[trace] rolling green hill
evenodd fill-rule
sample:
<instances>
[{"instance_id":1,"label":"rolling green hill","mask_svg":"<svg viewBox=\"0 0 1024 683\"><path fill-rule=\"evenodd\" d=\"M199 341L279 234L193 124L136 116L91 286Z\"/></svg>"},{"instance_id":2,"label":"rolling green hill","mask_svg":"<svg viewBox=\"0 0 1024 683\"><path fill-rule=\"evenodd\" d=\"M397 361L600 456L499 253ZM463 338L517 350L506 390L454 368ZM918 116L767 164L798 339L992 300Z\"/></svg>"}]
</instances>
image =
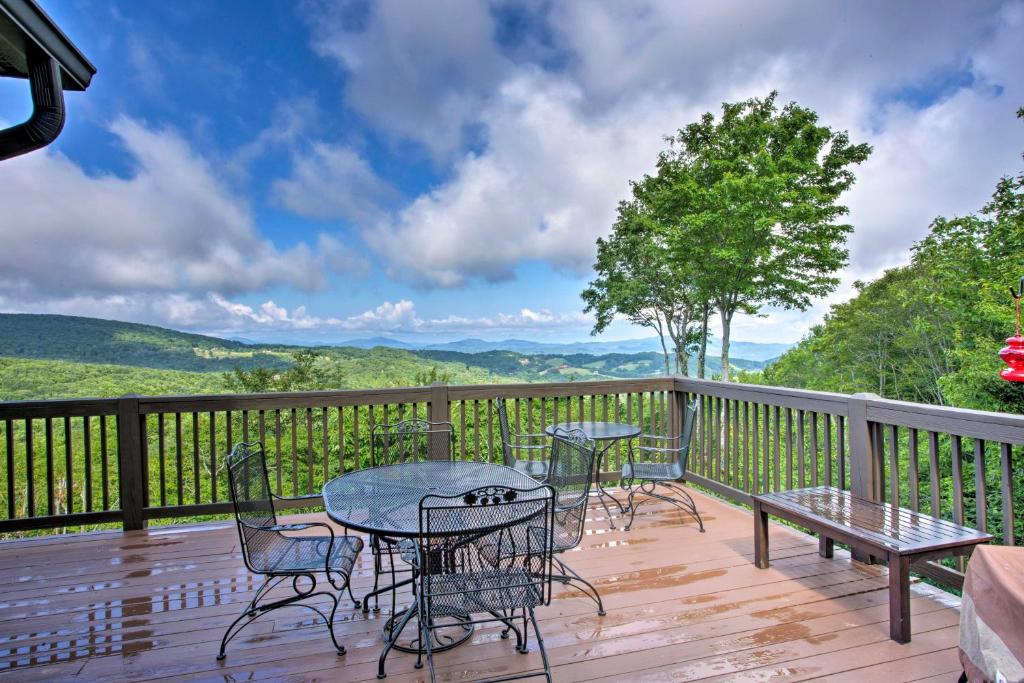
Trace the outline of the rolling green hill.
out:
<instances>
[{"instance_id":1,"label":"rolling green hill","mask_svg":"<svg viewBox=\"0 0 1024 683\"><path fill-rule=\"evenodd\" d=\"M200 335L184 333L153 326L74 316L22 314L0 314L0 356L109 364L205 372L230 370L237 366L245 368L260 367L283 368L289 365L287 347L248 346L242 343Z\"/></svg>"},{"instance_id":2,"label":"rolling green hill","mask_svg":"<svg viewBox=\"0 0 1024 683\"><path fill-rule=\"evenodd\" d=\"M270 390L280 384L275 378L288 375L302 346L251 344L145 325L82 317L54 315L0 314L0 400L117 396L128 393L167 394ZM354 388L416 385L439 378L453 384L578 380L656 376L665 372L661 354L649 352L594 355L585 353L546 354L496 350L474 353L449 350L414 350L378 346L373 348L316 347L313 376L302 379L299 388ZM226 375L242 369L249 379L263 379L242 384ZM762 362L735 360L737 368L760 369ZM717 358L708 358L709 372L717 372Z\"/></svg>"}]
</instances>

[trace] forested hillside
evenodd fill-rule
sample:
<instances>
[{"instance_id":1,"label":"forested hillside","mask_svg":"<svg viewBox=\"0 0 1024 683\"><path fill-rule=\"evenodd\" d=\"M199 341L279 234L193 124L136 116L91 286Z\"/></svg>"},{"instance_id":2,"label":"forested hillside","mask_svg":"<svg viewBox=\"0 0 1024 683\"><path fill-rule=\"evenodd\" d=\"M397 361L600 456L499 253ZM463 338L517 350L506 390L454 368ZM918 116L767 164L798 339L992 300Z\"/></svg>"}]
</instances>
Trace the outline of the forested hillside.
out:
<instances>
[{"instance_id":1,"label":"forested hillside","mask_svg":"<svg viewBox=\"0 0 1024 683\"><path fill-rule=\"evenodd\" d=\"M252 344L138 324L82 317L53 315L0 314L0 400L115 396L127 393L160 394L273 391L418 385L440 380L454 384L632 378L663 374L663 357L658 353L564 354L530 354L498 350L476 353L441 350L415 350L380 346L369 348ZM762 362L733 359L734 367L753 370L763 366ZM718 372L717 359L709 359L709 370Z\"/></svg>"}]
</instances>

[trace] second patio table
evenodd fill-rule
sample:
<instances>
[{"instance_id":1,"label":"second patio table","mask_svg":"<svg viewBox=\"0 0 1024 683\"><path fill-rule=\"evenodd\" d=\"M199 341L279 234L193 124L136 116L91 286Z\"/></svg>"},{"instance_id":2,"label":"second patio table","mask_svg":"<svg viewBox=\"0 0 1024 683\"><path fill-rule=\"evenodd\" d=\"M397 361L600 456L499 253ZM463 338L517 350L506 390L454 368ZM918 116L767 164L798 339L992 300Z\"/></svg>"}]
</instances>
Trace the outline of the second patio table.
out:
<instances>
[{"instance_id":1,"label":"second patio table","mask_svg":"<svg viewBox=\"0 0 1024 683\"><path fill-rule=\"evenodd\" d=\"M392 539L415 538L420 534L419 503L425 495L453 496L482 487L497 486L526 490L536 489L540 486L537 481L525 474L507 466L465 461L427 461L405 463L354 471L328 481L323 488L324 505L328 516L334 521L350 529ZM391 648L409 652L424 651L416 635L408 644L397 641L415 611L415 601L412 606L389 617L383 627L382 636L387 644L381 656L382 663ZM466 641L473 633L472 627L456 621L451 628L459 635L442 637L431 647L436 653ZM374 592L380 593L413 583L411 578ZM470 525L458 532L474 531ZM543 489L538 489L537 496L545 496Z\"/></svg>"},{"instance_id":2,"label":"second patio table","mask_svg":"<svg viewBox=\"0 0 1024 683\"><path fill-rule=\"evenodd\" d=\"M601 486L599 474L601 470L601 463L606 453L615 445L621 441L627 441L628 447L632 449L631 440L641 435L642 431L640 427L626 423L585 421L583 422L566 422L549 425L545 430L548 435L553 436L556 430L570 431L577 429L582 430L587 437L596 442L606 444L597 451L596 477L596 484L599 499L607 514L610 527L616 529L609 507L604 499L609 497L623 514L629 509L621 503Z\"/></svg>"}]
</instances>

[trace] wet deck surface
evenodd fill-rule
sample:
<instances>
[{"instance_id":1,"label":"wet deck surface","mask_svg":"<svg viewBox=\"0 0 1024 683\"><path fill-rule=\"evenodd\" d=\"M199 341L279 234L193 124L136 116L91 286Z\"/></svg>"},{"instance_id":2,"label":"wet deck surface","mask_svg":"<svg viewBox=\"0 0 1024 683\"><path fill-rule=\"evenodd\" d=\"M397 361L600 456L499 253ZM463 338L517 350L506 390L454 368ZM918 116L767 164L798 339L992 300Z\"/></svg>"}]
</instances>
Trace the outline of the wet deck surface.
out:
<instances>
[{"instance_id":1,"label":"wet deck surface","mask_svg":"<svg viewBox=\"0 0 1024 683\"><path fill-rule=\"evenodd\" d=\"M598 618L592 602L557 586L553 602L538 612L556 681L804 680L827 676L831 680L955 680L960 670L956 653L958 615L955 598L918 586L912 600L914 641L904 646L888 640L886 570L854 564L838 549L834 561L818 558L816 540L784 527L771 525L772 569L760 571L753 566L752 516L747 512L706 496L694 495L708 526L704 535L681 513L648 503L630 532L609 530L601 508L591 510L584 544L564 559L599 587L609 613ZM20 680L297 680L374 681L385 612L365 616L345 601L337 616L337 634L349 653L339 658L333 651L325 628L305 610L285 609L256 621L231 644L225 662L214 660L222 632L250 598L258 583L243 568L235 527L223 524L186 529L163 528L145 532L97 534L0 543L0 676ZM467 681L539 666L535 640L528 655L514 654L512 642L499 639L496 628L481 628L471 642L436 657L440 680ZM389 682L430 680L413 668L414 656L395 653L389 658ZM371 561L364 555L353 579L360 595L372 582Z\"/></svg>"}]
</instances>

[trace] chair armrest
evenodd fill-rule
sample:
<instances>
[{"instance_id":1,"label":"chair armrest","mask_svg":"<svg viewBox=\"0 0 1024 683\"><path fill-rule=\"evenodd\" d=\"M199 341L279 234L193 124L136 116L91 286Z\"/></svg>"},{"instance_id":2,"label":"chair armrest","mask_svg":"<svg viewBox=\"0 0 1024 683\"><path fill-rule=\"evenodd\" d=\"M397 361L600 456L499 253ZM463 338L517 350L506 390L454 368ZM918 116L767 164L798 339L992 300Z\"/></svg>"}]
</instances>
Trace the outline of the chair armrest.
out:
<instances>
[{"instance_id":1,"label":"chair armrest","mask_svg":"<svg viewBox=\"0 0 1024 683\"><path fill-rule=\"evenodd\" d=\"M320 497L323 494L317 493L313 493L290 497L280 496L271 492L270 495L273 499L284 501L300 501L309 500Z\"/></svg>"},{"instance_id":2,"label":"chair armrest","mask_svg":"<svg viewBox=\"0 0 1024 683\"><path fill-rule=\"evenodd\" d=\"M677 435L678 436L669 436L653 434L648 434L644 433L639 435L638 439L644 439L654 441L679 441L681 437Z\"/></svg>"}]
</instances>

